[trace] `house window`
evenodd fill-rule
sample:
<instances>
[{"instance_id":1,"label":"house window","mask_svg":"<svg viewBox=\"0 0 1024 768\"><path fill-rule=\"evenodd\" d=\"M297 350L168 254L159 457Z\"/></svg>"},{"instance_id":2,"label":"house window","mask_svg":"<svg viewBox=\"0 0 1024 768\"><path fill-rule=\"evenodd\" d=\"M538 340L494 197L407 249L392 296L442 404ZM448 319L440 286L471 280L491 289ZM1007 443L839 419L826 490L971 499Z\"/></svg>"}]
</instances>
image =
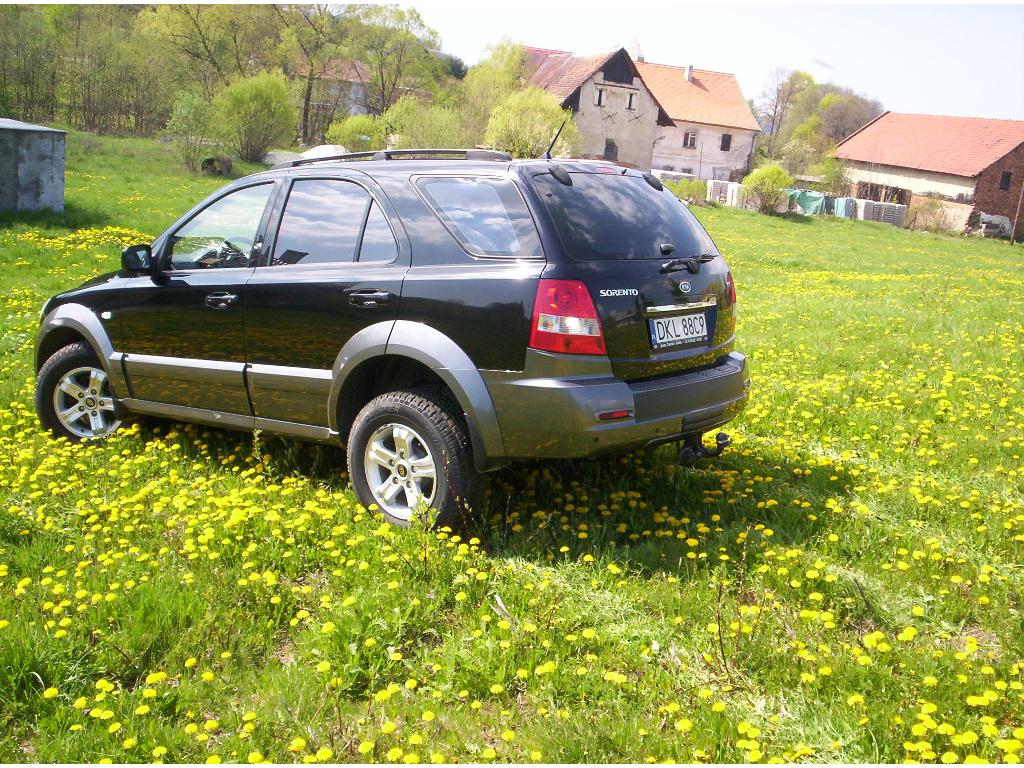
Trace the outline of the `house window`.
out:
<instances>
[{"instance_id":1,"label":"house window","mask_svg":"<svg viewBox=\"0 0 1024 768\"><path fill-rule=\"evenodd\" d=\"M604 106L605 100L605 89L601 88L596 89L595 106Z\"/></svg>"},{"instance_id":2,"label":"house window","mask_svg":"<svg viewBox=\"0 0 1024 768\"><path fill-rule=\"evenodd\" d=\"M999 186L1000 191L1007 191L1010 189L1012 177L1012 173L1008 171L1004 171L1001 175Z\"/></svg>"},{"instance_id":3,"label":"house window","mask_svg":"<svg viewBox=\"0 0 1024 768\"><path fill-rule=\"evenodd\" d=\"M696 131L685 131L683 139L683 148L687 148L692 149L696 147L696 141L697 135Z\"/></svg>"},{"instance_id":4,"label":"house window","mask_svg":"<svg viewBox=\"0 0 1024 768\"><path fill-rule=\"evenodd\" d=\"M732 137L731 134L724 133L726 134L722 134L721 139L720 149L722 152L726 152L730 150Z\"/></svg>"},{"instance_id":5,"label":"house window","mask_svg":"<svg viewBox=\"0 0 1024 768\"><path fill-rule=\"evenodd\" d=\"M617 160L617 144L614 140L606 139L605 144L604 159L609 160Z\"/></svg>"},{"instance_id":6,"label":"house window","mask_svg":"<svg viewBox=\"0 0 1024 768\"><path fill-rule=\"evenodd\" d=\"M630 92L628 96L626 109L631 111L635 109L635 99L636 93Z\"/></svg>"}]
</instances>

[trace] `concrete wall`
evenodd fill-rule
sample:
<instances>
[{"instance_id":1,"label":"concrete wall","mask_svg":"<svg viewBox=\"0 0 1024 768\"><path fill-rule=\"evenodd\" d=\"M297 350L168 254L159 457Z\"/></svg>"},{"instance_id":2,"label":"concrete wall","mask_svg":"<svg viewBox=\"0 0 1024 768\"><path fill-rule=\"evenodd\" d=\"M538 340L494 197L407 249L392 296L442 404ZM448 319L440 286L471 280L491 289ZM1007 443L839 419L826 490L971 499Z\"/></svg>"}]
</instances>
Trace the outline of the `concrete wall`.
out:
<instances>
[{"instance_id":1,"label":"concrete wall","mask_svg":"<svg viewBox=\"0 0 1024 768\"><path fill-rule=\"evenodd\" d=\"M31 211L48 209L61 212L64 208L65 137L62 132L0 129L0 210Z\"/></svg>"},{"instance_id":2,"label":"concrete wall","mask_svg":"<svg viewBox=\"0 0 1024 768\"><path fill-rule=\"evenodd\" d=\"M706 180L715 179L729 180L731 173L746 170L756 133L750 130L677 121L674 126L659 126L653 153L653 167L681 172L688 168L695 177ZM689 131L696 131L696 145L693 149L683 147L684 134ZM730 134L732 138L730 149L726 152L721 151L722 134Z\"/></svg>"},{"instance_id":3,"label":"concrete wall","mask_svg":"<svg viewBox=\"0 0 1024 768\"><path fill-rule=\"evenodd\" d=\"M913 221L913 228L918 229L933 227L944 229L953 232L962 233L967 225L970 215L975 207L969 203L959 203L912 194L906 221Z\"/></svg>"},{"instance_id":4,"label":"concrete wall","mask_svg":"<svg viewBox=\"0 0 1024 768\"><path fill-rule=\"evenodd\" d=\"M889 167L844 160L851 183L865 182L907 189L916 194L935 193L954 198L962 193L968 200L974 193L976 179L922 170Z\"/></svg>"},{"instance_id":5,"label":"concrete wall","mask_svg":"<svg viewBox=\"0 0 1024 768\"><path fill-rule=\"evenodd\" d=\"M647 170L652 167L652 152L657 126L658 108L646 87L639 78L633 78L632 85L604 81L602 72L598 72L581 86L578 109L573 119L580 132L582 139L581 156L589 158L604 158L606 139L614 140L618 146L618 162ZM605 89L603 106L595 106L597 88ZM635 94L633 111L627 110L628 93Z\"/></svg>"}]
</instances>

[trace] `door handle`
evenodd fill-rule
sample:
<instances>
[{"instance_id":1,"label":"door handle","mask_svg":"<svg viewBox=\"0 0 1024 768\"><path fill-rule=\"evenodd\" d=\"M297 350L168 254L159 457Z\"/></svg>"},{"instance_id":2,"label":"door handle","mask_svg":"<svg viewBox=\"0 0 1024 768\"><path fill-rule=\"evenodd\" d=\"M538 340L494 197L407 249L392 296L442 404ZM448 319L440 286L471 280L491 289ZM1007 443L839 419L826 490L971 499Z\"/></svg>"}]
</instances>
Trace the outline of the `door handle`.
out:
<instances>
[{"instance_id":1,"label":"door handle","mask_svg":"<svg viewBox=\"0 0 1024 768\"><path fill-rule=\"evenodd\" d=\"M238 301L239 296L226 292L214 292L206 296L204 300L204 304L209 307L215 309L227 309L233 304Z\"/></svg>"},{"instance_id":2,"label":"door handle","mask_svg":"<svg viewBox=\"0 0 1024 768\"><path fill-rule=\"evenodd\" d=\"M393 294L387 291L369 289L371 290L361 290L355 291L349 294L349 301L352 305L365 308L374 308L388 303L393 299Z\"/></svg>"}]
</instances>

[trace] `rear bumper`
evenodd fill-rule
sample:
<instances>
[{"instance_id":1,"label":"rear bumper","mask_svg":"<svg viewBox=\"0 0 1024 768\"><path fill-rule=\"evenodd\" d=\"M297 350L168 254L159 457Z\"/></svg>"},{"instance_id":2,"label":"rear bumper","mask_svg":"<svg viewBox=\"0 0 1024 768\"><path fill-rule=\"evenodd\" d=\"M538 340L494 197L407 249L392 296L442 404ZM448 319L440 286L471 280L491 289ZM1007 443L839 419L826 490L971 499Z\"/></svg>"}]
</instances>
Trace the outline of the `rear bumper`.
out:
<instances>
[{"instance_id":1,"label":"rear bumper","mask_svg":"<svg viewBox=\"0 0 1024 768\"><path fill-rule=\"evenodd\" d=\"M485 377L502 432L506 458L572 458L626 451L647 445L678 440L687 435L703 433L729 421L741 411L748 399L750 382L744 354L733 352L724 355L704 370L628 384L612 375L608 362L529 351L525 373L487 372ZM633 417L611 422L600 422L595 414L617 410L631 410Z\"/></svg>"}]
</instances>

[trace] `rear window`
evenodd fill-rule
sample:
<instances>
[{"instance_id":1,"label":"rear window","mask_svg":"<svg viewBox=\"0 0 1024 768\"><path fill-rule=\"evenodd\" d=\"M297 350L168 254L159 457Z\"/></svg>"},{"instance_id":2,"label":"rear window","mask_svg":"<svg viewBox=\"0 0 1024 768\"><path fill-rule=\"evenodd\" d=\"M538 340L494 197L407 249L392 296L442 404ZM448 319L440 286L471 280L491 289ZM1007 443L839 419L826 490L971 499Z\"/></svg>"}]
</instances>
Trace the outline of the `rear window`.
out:
<instances>
[{"instance_id":1,"label":"rear window","mask_svg":"<svg viewBox=\"0 0 1024 768\"><path fill-rule=\"evenodd\" d=\"M535 258L543 256L535 224L518 189L511 180L477 177L422 177L415 182L431 207L452 234L468 252L474 255L519 258Z\"/></svg>"},{"instance_id":2,"label":"rear window","mask_svg":"<svg viewBox=\"0 0 1024 768\"><path fill-rule=\"evenodd\" d=\"M565 186L547 173L534 175L533 181L551 214L564 248L576 259L590 261L628 259L665 259L659 246L668 242L675 247L671 257L685 257L703 253L718 253L714 243L687 208L669 190L657 191L640 176L602 173L571 173L573 186Z\"/></svg>"}]
</instances>

